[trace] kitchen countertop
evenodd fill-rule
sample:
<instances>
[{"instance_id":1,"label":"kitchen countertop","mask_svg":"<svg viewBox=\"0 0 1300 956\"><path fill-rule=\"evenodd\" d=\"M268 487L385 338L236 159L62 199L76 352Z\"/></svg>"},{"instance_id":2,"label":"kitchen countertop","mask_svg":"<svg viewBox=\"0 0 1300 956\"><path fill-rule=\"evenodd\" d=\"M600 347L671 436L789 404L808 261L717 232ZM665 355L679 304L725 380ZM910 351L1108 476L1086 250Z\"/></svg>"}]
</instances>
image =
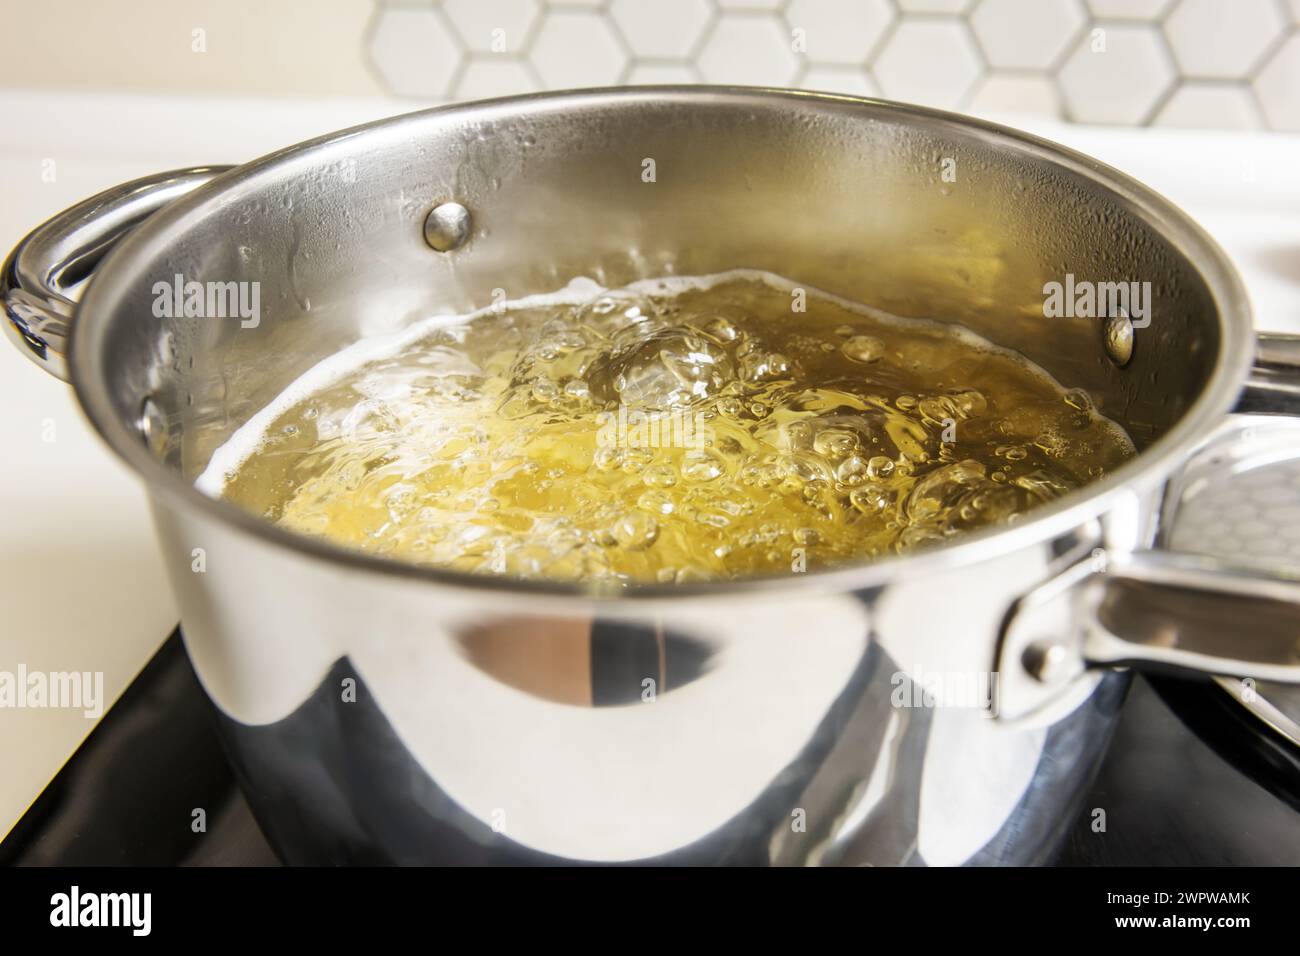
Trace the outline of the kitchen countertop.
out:
<instances>
[{"instance_id":1,"label":"kitchen countertop","mask_svg":"<svg viewBox=\"0 0 1300 956\"><path fill-rule=\"evenodd\" d=\"M177 616L162 571L140 485L89 430L67 386L45 375L12 348L0 348L0 439L9 454L0 474L0 594L7 622L0 634L0 670L103 671L106 710L170 634ZM0 251L7 251L31 228L68 205L122 181L168 168L239 162L322 133L415 108L418 103L383 100L249 99L6 90L3 100L12 135L0 146ZM1300 332L1300 183L1293 174L1300 162L1300 136L1081 127L997 117L1106 161L1147 183L1187 209L1226 249L1245 277L1260 328ZM6 773L0 774L0 838L13 825L96 723L77 710L0 710L0 747Z\"/></svg>"}]
</instances>

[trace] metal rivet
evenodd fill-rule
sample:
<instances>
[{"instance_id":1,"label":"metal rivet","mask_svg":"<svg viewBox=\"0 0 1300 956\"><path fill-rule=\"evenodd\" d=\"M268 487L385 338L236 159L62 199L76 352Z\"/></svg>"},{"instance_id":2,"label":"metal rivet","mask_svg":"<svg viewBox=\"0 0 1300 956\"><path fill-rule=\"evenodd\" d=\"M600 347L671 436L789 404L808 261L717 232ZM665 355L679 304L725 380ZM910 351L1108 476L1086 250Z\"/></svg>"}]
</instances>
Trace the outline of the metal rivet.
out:
<instances>
[{"instance_id":1,"label":"metal rivet","mask_svg":"<svg viewBox=\"0 0 1300 956\"><path fill-rule=\"evenodd\" d=\"M1131 360L1134 348L1134 328L1130 319L1122 313L1107 319L1104 329L1104 338L1106 351L1113 363L1120 367L1124 367Z\"/></svg>"},{"instance_id":2,"label":"metal rivet","mask_svg":"<svg viewBox=\"0 0 1300 956\"><path fill-rule=\"evenodd\" d=\"M151 397L146 397L142 402L137 426L149 451L156 457L162 459L167 443L167 425L166 418Z\"/></svg>"},{"instance_id":3,"label":"metal rivet","mask_svg":"<svg viewBox=\"0 0 1300 956\"><path fill-rule=\"evenodd\" d=\"M1066 648L1059 644L1044 640L1035 642L1027 647L1022 655L1022 664L1027 672L1041 683L1051 683L1061 678L1068 656Z\"/></svg>"},{"instance_id":4,"label":"metal rivet","mask_svg":"<svg viewBox=\"0 0 1300 956\"><path fill-rule=\"evenodd\" d=\"M435 207L429 212L424 225L424 236L427 243L434 249L441 252L447 252L458 248L466 242L470 236L472 225L471 215L466 207L454 201L443 203Z\"/></svg>"}]
</instances>

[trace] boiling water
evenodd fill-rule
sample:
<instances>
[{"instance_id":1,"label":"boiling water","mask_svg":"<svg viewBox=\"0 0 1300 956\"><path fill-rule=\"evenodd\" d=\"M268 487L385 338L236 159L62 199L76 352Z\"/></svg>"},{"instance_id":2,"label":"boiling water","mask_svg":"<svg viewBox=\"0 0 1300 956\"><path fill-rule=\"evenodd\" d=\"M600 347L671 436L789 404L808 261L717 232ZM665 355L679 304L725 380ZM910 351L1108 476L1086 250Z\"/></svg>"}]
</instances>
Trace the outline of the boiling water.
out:
<instances>
[{"instance_id":1,"label":"boiling water","mask_svg":"<svg viewBox=\"0 0 1300 956\"><path fill-rule=\"evenodd\" d=\"M978 527L1003 523L1108 471L1134 453L1125 433L1093 409L1085 393L1063 389L1029 362L956 327L889 316L808 290L766 273L739 271L703 278L654 280L610 292L580 279L558 294L521 300L460 318L435 318L393 340L365 340L316 366L235 434L214 456L198 485L296 531L415 563L477 573L590 582L675 582L808 570L933 544Z\"/></svg>"}]
</instances>

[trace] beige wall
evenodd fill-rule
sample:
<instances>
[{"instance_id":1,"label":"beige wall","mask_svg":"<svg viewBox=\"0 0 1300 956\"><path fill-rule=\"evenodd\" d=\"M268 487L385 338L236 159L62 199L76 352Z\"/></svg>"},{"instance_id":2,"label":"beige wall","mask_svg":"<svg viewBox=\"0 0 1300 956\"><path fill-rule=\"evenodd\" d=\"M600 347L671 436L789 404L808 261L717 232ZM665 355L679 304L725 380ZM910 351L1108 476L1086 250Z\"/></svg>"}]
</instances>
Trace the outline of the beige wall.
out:
<instances>
[{"instance_id":1,"label":"beige wall","mask_svg":"<svg viewBox=\"0 0 1300 956\"><path fill-rule=\"evenodd\" d=\"M364 60L363 35L374 8L370 0L10 0L4 4L4 43L0 63L0 87L61 87L185 92L374 95L382 92ZM206 31L206 53L193 52L193 31Z\"/></svg>"}]
</instances>

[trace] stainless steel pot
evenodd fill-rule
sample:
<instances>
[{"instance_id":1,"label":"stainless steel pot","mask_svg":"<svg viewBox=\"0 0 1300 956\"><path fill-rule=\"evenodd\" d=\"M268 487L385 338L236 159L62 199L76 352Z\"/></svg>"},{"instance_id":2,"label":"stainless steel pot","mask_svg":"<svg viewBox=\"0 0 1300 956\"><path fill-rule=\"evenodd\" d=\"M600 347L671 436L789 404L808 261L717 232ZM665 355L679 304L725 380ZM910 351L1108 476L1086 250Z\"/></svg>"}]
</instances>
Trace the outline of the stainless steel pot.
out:
<instances>
[{"instance_id":1,"label":"stainless steel pot","mask_svg":"<svg viewBox=\"0 0 1300 956\"><path fill-rule=\"evenodd\" d=\"M146 481L194 667L218 710L226 741L262 827L288 861L668 861L758 863L1030 863L1049 858L1100 754L1132 666L1295 682L1300 676L1300 581L1158 551L1162 488L1233 409L1297 412L1297 341L1270 337L1257 349L1245 293L1222 251L1180 210L1111 168L1023 133L926 109L840 96L730 88L635 88L528 96L411 114L310 142L231 170L190 170L139 181L98 196L38 228L12 255L4 271L8 331L34 359L70 379L94 428ZM940 316L1021 351L1126 426L1141 454L1109 477L1015 523L927 553L771 579L598 594L579 586L501 581L409 567L288 534L193 488L215 447L306 368L364 334L424 315L552 289L583 273L611 285L665 273L709 273L739 266L765 269L904 315ZM1150 323L1043 317L1045 282L1075 280L1152 282ZM155 285L184 281L260 283L260 319L154 317ZM995 673L995 707L967 707L959 679Z\"/></svg>"}]
</instances>

